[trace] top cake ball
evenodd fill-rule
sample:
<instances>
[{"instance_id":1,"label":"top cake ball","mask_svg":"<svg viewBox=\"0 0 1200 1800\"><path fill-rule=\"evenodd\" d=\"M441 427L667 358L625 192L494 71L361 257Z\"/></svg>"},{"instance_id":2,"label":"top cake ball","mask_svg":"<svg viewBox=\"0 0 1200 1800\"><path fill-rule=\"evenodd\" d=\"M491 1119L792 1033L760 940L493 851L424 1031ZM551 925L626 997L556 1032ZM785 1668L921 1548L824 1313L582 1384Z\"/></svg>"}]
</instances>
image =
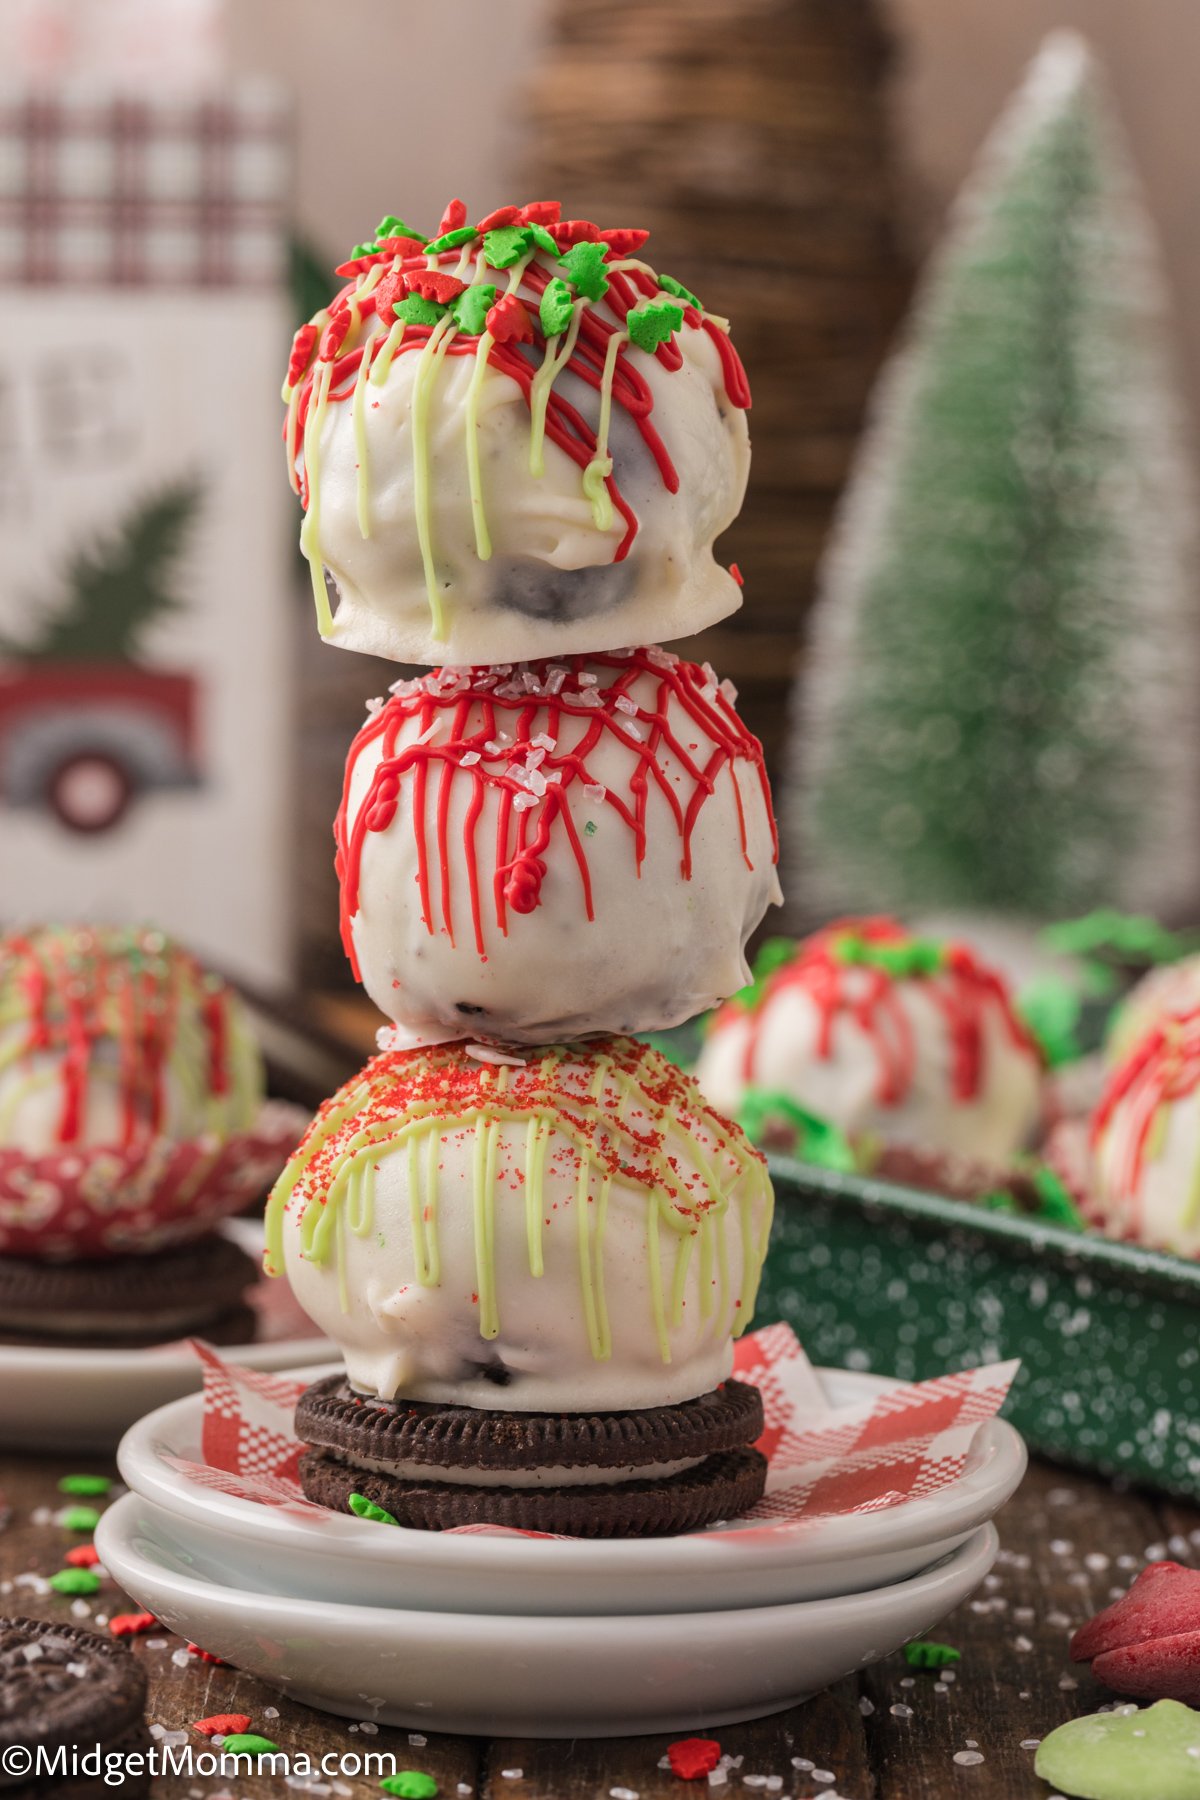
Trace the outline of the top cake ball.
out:
<instances>
[{"instance_id":1,"label":"top cake ball","mask_svg":"<svg viewBox=\"0 0 1200 1800\"><path fill-rule=\"evenodd\" d=\"M284 389L288 470L306 508L300 543L312 567L320 630L343 647L419 664L481 664L609 649L689 635L736 610L739 582L713 560L713 541L738 514L748 475L747 382L724 321L707 314L696 296L640 259L647 232L562 219L557 202L504 207L471 225L463 202L452 201L431 239L390 215L337 271L348 279L336 299L297 332Z\"/></svg>"}]
</instances>

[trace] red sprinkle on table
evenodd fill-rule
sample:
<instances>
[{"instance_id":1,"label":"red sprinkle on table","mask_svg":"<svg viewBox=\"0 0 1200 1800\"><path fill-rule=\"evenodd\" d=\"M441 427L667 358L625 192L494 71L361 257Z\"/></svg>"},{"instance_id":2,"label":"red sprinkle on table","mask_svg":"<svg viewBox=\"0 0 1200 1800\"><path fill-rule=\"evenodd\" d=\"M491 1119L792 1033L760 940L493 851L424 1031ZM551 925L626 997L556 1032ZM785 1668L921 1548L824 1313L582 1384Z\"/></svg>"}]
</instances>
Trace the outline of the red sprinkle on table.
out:
<instances>
[{"instance_id":1,"label":"red sprinkle on table","mask_svg":"<svg viewBox=\"0 0 1200 1800\"><path fill-rule=\"evenodd\" d=\"M209 1665L221 1667L228 1666L223 1659L212 1653L189 1641L186 1647L188 1654Z\"/></svg>"},{"instance_id":2,"label":"red sprinkle on table","mask_svg":"<svg viewBox=\"0 0 1200 1800\"><path fill-rule=\"evenodd\" d=\"M154 1628L159 1623L154 1614L147 1611L114 1615L109 1619L108 1626L110 1634L116 1637L128 1637L142 1634Z\"/></svg>"},{"instance_id":3,"label":"red sprinkle on table","mask_svg":"<svg viewBox=\"0 0 1200 1800\"><path fill-rule=\"evenodd\" d=\"M671 1769L680 1778L686 1780L697 1780L704 1777L717 1766L721 1755L721 1746L716 1740L695 1737L676 1741L668 1746L667 1755Z\"/></svg>"},{"instance_id":4,"label":"red sprinkle on table","mask_svg":"<svg viewBox=\"0 0 1200 1800\"><path fill-rule=\"evenodd\" d=\"M64 1561L67 1566L89 1568L99 1564L99 1554L93 1544L87 1544L74 1547L65 1554Z\"/></svg>"},{"instance_id":5,"label":"red sprinkle on table","mask_svg":"<svg viewBox=\"0 0 1200 1800\"><path fill-rule=\"evenodd\" d=\"M251 1715L231 1714L215 1715L193 1722L192 1729L206 1737L236 1735L247 1731L251 1722Z\"/></svg>"}]
</instances>

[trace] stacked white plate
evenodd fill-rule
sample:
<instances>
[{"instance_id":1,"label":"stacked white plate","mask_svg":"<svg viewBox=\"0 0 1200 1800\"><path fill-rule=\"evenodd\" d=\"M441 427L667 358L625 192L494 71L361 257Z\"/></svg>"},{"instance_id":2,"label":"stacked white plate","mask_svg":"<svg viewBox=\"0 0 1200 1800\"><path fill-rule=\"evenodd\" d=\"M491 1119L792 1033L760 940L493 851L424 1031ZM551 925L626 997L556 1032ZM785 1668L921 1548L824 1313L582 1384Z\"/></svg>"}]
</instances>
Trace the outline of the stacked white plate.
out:
<instances>
[{"instance_id":1,"label":"stacked white plate","mask_svg":"<svg viewBox=\"0 0 1200 1800\"><path fill-rule=\"evenodd\" d=\"M928 1632L983 1581L997 1553L992 1517L1019 1483L1027 1460L1020 1437L999 1419L980 1427L964 1474L939 1494L878 1511L810 1522L718 1527L677 1538L599 1542L416 1532L338 1515L268 1507L205 1488L176 1467L173 1459L200 1460L201 1403L190 1396L145 1417L123 1439L118 1462L131 1491L105 1514L96 1538L104 1564L133 1598L182 1635L315 1707L346 1716L449 1732L557 1737L697 1730L780 1710ZM876 1377L829 1371L820 1374L831 1406L852 1406L895 1384Z\"/></svg>"}]
</instances>

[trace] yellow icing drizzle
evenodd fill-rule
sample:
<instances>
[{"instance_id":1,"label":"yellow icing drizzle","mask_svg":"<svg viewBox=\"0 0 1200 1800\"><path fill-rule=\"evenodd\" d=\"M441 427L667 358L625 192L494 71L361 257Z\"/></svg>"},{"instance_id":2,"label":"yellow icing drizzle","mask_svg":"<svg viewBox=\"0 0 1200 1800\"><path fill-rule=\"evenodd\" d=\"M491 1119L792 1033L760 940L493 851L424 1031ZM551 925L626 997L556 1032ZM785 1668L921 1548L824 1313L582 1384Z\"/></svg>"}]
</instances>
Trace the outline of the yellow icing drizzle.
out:
<instances>
[{"instance_id":1,"label":"yellow icing drizzle","mask_svg":"<svg viewBox=\"0 0 1200 1800\"><path fill-rule=\"evenodd\" d=\"M411 413L413 448L414 503L417 532L432 623L432 636L435 642L444 641L447 635L443 604L437 587L432 544L431 491L428 417L432 386L442 359L456 328L452 317L448 314L440 318L421 350L413 385Z\"/></svg>"},{"instance_id":2,"label":"yellow icing drizzle","mask_svg":"<svg viewBox=\"0 0 1200 1800\"><path fill-rule=\"evenodd\" d=\"M532 475L539 478L544 474L544 455L545 423L551 388L558 374L573 354L580 327L584 301L575 300L571 321L565 333L553 334L546 339L543 361L532 379L530 395L530 409L531 415L529 468Z\"/></svg>"},{"instance_id":3,"label":"yellow icing drizzle","mask_svg":"<svg viewBox=\"0 0 1200 1800\"><path fill-rule=\"evenodd\" d=\"M695 1240L699 1239L699 1316L727 1319L735 1337L749 1322L771 1220L771 1188L764 1166L747 1146L728 1144L736 1167L731 1179L717 1174L690 1133L687 1150L709 1195L703 1211L684 1210L670 1196L678 1181L669 1143L651 1153L620 1116L630 1100L644 1117L647 1097L634 1079L602 1057L585 1098L572 1099L583 1123L579 1128L551 1104L515 1105L504 1066L485 1078L492 1091L486 1100L465 1112L448 1114L436 1099L414 1101L393 1117L376 1120L353 1134L340 1155L324 1193L304 1196L296 1222L301 1256L319 1266L336 1254L339 1293L345 1294L345 1231L364 1238L374 1231L374 1170L385 1156L405 1153L416 1280L426 1288L440 1285L437 1208L439 1155L450 1137L470 1133L470 1176L475 1278L481 1337L493 1340L502 1328L496 1270L498 1167L504 1126L521 1127L527 1265L534 1278L542 1276L546 1151L552 1137L570 1144L578 1160L574 1192L579 1282L589 1348L598 1362L612 1354L612 1336L605 1295L604 1247L613 1173L595 1149L597 1138L613 1133L650 1162L653 1185L645 1186L647 1259L653 1324L664 1363L671 1362L670 1330L681 1323ZM317 1124L275 1187L267 1204L267 1273L282 1272L285 1210L314 1159L362 1107L362 1089L356 1087L348 1100ZM731 1296L724 1222L733 1193L737 1194L743 1266L741 1291ZM665 1227L675 1240L668 1295L660 1241ZM602 1102L609 1085L619 1090L616 1113ZM762 1207L762 1229L755 1233L755 1207Z\"/></svg>"},{"instance_id":4,"label":"yellow icing drizzle","mask_svg":"<svg viewBox=\"0 0 1200 1800\"><path fill-rule=\"evenodd\" d=\"M329 600L319 542L320 484L319 440L328 406L333 372L333 362L321 364L314 379L304 431L304 461L308 487L309 501L300 533L300 547L309 564L320 636L329 637L333 627L333 617Z\"/></svg>"}]
</instances>

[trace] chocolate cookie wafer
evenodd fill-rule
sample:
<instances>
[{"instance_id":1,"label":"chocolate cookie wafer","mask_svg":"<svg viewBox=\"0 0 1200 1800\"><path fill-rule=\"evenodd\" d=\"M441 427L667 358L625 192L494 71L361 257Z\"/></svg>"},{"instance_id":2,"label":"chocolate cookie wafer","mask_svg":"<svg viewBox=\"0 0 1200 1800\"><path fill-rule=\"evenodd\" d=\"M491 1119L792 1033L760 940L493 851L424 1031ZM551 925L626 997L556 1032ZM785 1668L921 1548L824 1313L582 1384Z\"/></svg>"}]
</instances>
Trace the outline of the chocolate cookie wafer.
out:
<instances>
[{"instance_id":1,"label":"chocolate cookie wafer","mask_svg":"<svg viewBox=\"0 0 1200 1800\"><path fill-rule=\"evenodd\" d=\"M77 1347L134 1347L168 1341L195 1331L229 1342L245 1342L253 1333L255 1316L242 1297L259 1276L254 1261L225 1236L214 1234L190 1244L145 1255L90 1261L51 1263L0 1256L0 1339L15 1343L68 1344Z\"/></svg>"},{"instance_id":2,"label":"chocolate cookie wafer","mask_svg":"<svg viewBox=\"0 0 1200 1800\"><path fill-rule=\"evenodd\" d=\"M757 1389L735 1381L687 1403L641 1411L582 1415L503 1412L423 1402L380 1403L357 1396L339 1376L318 1381L301 1397L296 1414L297 1435L311 1447L301 1461L301 1481L308 1498L338 1511L349 1510L351 1495L362 1495L404 1525L433 1531L478 1522L589 1537L672 1534L738 1515L762 1497L767 1462L751 1445L763 1428L762 1404Z\"/></svg>"},{"instance_id":3,"label":"chocolate cookie wafer","mask_svg":"<svg viewBox=\"0 0 1200 1800\"><path fill-rule=\"evenodd\" d=\"M72 1800L117 1791L105 1786L102 1775L73 1774L71 1756L101 1749L102 1757L149 1750L150 1740L145 1726L146 1678L140 1664L123 1644L65 1624L17 1617L0 1620L0 1753L17 1746L30 1754L29 1773L18 1773L7 1761L0 1777L0 1792L13 1797L46 1793ZM135 1800L149 1791L149 1775L130 1770L119 1791L124 1800ZM65 1752L61 1771L37 1769L39 1750L52 1759L58 1750Z\"/></svg>"}]
</instances>

